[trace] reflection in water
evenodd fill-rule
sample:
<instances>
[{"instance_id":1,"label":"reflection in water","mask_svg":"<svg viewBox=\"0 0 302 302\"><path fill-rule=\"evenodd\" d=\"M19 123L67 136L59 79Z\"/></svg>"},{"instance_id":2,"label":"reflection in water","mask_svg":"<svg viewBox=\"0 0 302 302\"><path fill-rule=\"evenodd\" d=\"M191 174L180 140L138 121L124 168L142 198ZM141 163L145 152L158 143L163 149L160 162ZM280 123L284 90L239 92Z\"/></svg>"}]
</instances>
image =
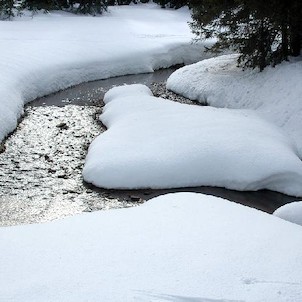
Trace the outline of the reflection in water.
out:
<instances>
[{"instance_id":1,"label":"reflection in water","mask_svg":"<svg viewBox=\"0 0 302 302\"><path fill-rule=\"evenodd\" d=\"M66 104L83 105L98 105L103 98L105 92L112 88L112 87L127 84L132 84L139 83L144 84L148 86L155 82L157 83L166 81L166 80L177 68L171 68L159 70L153 73L134 75L130 75L101 80L90 82L80 84L76 86L59 92L54 94L49 95L31 102L31 106L49 106L53 105L60 106L65 106Z\"/></svg>"},{"instance_id":2,"label":"reflection in water","mask_svg":"<svg viewBox=\"0 0 302 302\"><path fill-rule=\"evenodd\" d=\"M17 224L43 222L76 214L87 211L134 206L149 199L162 194L181 191L198 192L218 196L271 213L278 207L296 199L282 194L268 191L250 192L240 192L218 188L206 187L163 190L141 190L135 191L119 190L104 190L83 184L81 172L89 143L101 132L106 130L97 121L97 115L101 112L103 94L114 85L121 85L125 83L143 83L149 85L153 82L160 82L165 80L174 69L169 69L150 74L120 77L111 79L86 83L34 101L25 110L25 117L19 125L17 130L5 141L5 151L0 154L0 225L4 226ZM177 98L172 94L164 91L165 96L172 98ZM159 94L164 94L160 90Z\"/></svg>"},{"instance_id":3,"label":"reflection in water","mask_svg":"<svg viewBox=\"0 0 302 302\"><path fill-rule=\"evenodd\" d=\"M86 106L68 105L64 107L49 106L41 107L26 107L26 116L19 125L17 130L6 142L6 151L0 155L0 181L1 185L0 200L0 225L10 225L24 223L42 222L87 211L128 206L126 201L110 200L106 194L95 192L83 185L81 173L89 143L103 130L94 118L101 108L94 106Z\"/></svg>"}]
</instances>

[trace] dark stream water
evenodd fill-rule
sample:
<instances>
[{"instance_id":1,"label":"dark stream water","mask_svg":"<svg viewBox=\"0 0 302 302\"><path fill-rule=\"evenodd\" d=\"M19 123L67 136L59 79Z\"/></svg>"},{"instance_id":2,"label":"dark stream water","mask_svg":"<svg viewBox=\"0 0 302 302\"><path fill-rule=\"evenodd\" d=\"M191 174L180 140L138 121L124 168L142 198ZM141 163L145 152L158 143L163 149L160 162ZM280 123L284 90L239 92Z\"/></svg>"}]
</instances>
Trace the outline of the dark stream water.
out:
<instances>
[{"instance_id":1,"label":"dark stream water","mask_svg":"<svg viewBox=\"0 0 302 302\"><path fill-rule=\"evenodd\" d=\"M221 188L205 187L162 190L107 190L96 188L84 183L81 174L88 146L97 135L105 130L97 118L101 111L103 95L107 90L116 85L136 83L142 83L150 86L155 94L175 100L191 103L165 90L164 85L151 85L151 83L163 83L175 69L160 70L152 74L133 75L114 78L82 84L36 100L27 105L25 109L25 115L15 132L5 142L5 147L0 154L0 226L44 222L77 214L77 213L116 208L135 206L151 198L165 193L186 191L203 193L217 196L271 213L280 206L298 199L271 191L245 192L232 191Z\"/></svg>"}]
</instances>

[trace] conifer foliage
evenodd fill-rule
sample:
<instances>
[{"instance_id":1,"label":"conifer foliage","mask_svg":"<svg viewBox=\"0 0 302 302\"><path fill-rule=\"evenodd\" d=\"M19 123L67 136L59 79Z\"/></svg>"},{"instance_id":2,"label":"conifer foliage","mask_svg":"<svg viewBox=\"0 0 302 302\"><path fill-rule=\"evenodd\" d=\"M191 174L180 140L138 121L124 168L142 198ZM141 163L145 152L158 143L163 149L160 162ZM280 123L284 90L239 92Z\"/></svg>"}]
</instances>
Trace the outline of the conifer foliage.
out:
<instances>
[{"instance_id":1,"label":"conifer foliage","mask_svg":"<svg viewBox=\"0 0 302 302\"><path fill-rule=\"evenodd\" d=\"M173 8L177 9L183 6L188 5L188 1L186 0L153 0L153 2L158 4L163 8L170 7L168 8Z\"/></svg>"},{"instance_id":2,"label":"conifer foliage","mask_svg":"<svg viewBox=\"0 0 302 302\"><path fill-rule=\"evenodd\" d=\"M29 9L27 10L35 11L43 9L48 11L49 10L57 8L55 1L51 0L24 0L21 5L21 8L24 9Z\"/></svg>"},{"instance_id":3,"label":"conifer foliage","mask_svg":"<svg viewBox=\"0 0 302 302\"><path fill-rule=\"evenodd\" d=\"M0 19L9 19L14 16L14 0L0 0Z\"/></svg>"},{"instance_id":4,"label":"conifer foliage","mask_svg":"<svg viewBox=\"0 0 302 302\"><path fill-rule=\"evenodd\" d=\"M18 12L25 10L29 10L34 12L39 10L48 11L56 9L69 11L75 13L89 14L94 15L101 14L107 7L107 0L51 0L0 0L0 19L9 19L14 16Z\"/></svg>"},{"instance_id":5,"label":"conifer foliage","mask_svg":"<svg viewBox=\"0 0 302 302\"><path fill-rule=\"evenodd\" d=\"M275 65L285 60L290 56L299 56L302 44L302 4L301 0L274 0L270 1L254 0L191 0L190 5L193 10L193 21L191 24L192 31L197 35L197 38L217 38L217 42L209 49L212 51L220 51L226 49L238 50L241 54L238 63L246 67L259 67L261 71L268 65Z\"/></svg>"},{"instance_id":6,"label":"conifer foliage","mask_svg":"<svg viewBox=\"0 0 302 302\"><path fill-rule=\"evenodd\" d=\"M46 12L52 10L63 10L75 13L95 15L101 14L102 12L106 10L109 5L125 5L143 3L147 3L152 0L0 0L0 20L10 19L17 13L22 13L22 11L27 10L35 12L41 10ZM188 5L189 0L154 0L154 2L158 4L163 8L174 8L176 9L186 5Z\"/></svg>"},{"instance_id":7,"label":"conifer foliage","mask_svg":"<svg viewBox=\"0 0 302 302\"><path fill-rule=\"evenodd\" d=\"M107 5L105 1L101 0L81 0L80 2L79 0L79 5L75 12L77 12L85 14L89 14L94 15L100 14L105 10L106 10Z\"/></svg>"},{"instance_id":8,"label":"conifer foliage","mask_svg":"<svg viewBox=\"0 0 302 302\"><path fill-rule=\"evenodd\" d=\"M108 0L107 3L109 5L129 5L131 2L136 3L137 3L136 0L132 1L133 0Z\"/></svg>"}]
</instances>

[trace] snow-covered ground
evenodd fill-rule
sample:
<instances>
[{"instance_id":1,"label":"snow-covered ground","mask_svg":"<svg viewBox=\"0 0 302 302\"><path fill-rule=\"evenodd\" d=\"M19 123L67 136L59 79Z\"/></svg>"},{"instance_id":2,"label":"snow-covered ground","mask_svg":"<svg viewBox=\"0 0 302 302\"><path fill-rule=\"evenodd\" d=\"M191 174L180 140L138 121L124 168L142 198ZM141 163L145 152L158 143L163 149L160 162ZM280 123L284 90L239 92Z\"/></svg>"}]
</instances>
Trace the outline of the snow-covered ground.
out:
<instances>
[{"instance_id":1,"label":"snow-covered ground","mask_svg":"<svg viewBox=\"0 0 302 302\"><path fill-rule=\"evenodd\" d=\"M128 74L151 72L156 69L170 66L174 64L195 62L203 56L201 45L191 45L192 35L186 21L190 20L189 9L171 10L164 10L154 4L112 7L109 12L99 17L80 16L59 12L53 12L49 14L38 14L34 18L28 17L16 18L13 22L0 21L0 28L0 123L0 140L16 127L17 119L22 112L24 103L39 97L82 82Z\"/></svg>"},{"instance_id":2,"label":"snow-covered ground","mask_svg":"<svg viewBox=\"0 0 302 302\"><path fill-rule=\"evenodd\" d=\"M0 301L28 302L37 301L49 302L53 301L141 301L264 302L302 302L302 227L278 218L219 198L191 193L163 195L137 208L92 213L46 224L21 226L0 229ZM150 91L143 86L113 88L106 96L107 105L101 120L110 128L90 146L84 173L86 180L108 187L150 187L187 186L201 184L216 185L240 189L253 189L266 188L301 196L302 184L301 164L292 141L279 129L249 111L206 108L179 104L152 97ZM191 35L186 23L190 13L183 9L179 11L162 10L152 4L112 8L110 13L99 18L72 16L67 14L55 13L0 23L1 60L0 65L0 140L15 127L25 102L80 82L126 74L148 72L177 63L196 61L203 55L199 46L190 44ZM248 107L256 109L265 117L281 126L299 143L299 104L295 97L300 86L291 74L301 75L300 63L284 63L272 71L268 69L260 75L252 71L242 72L234 67L234 57L223 57L182 70L171 77L169 87L197 97L219 107ZM193 82L194 73L199 82Z\"/></svg>"},{"instance_id":3,"label":"snow-covered ground","mask_svg":"<svg viewBox=\"0 0 302 302\"><path fill-rule=\"evenodd\" d=\"M247 108L254 109L262 116L280 127L296 142L300 158L302 158L302 87L301 83L302 75L302 63L301 58L280 64L274 68L268 67L261 73L257 70L248 70L244 71L236 66L237 55L227 55L210 59L179 69L171 75L167 82L167 87L173 91L192 99L207 103L215 107L238 108Z\"/></svg>"},{"instance_id":4,"label":"snow-covered ground","mask_svg":"<svg viewBox=\"0 0 302 302\"><path fill-rule=\"evenodd\" d=\"M217 186L239 190L253 190L268 189L285 193L291 195L302 196L302 163L295 152L293 144L278 127L259 118L253 111L241 110L220 109L209 107L187 105L159 98L153 97L149 88L143 85L137 84L116 87L108 91L103 99L106 105L100 118L108 130L100 135L91 145L89 149L83 173L85 180L99 187L112 188L165 188L199 186Z\"/></svg>"},{"instance_id":5,"label":"snow-covered ground","mask_svg":"<svg viewBox=\"0 0 302 302\"><path fill-rule=\"evenodd\" d=\"M280 207L280 208L277 209L273 214L278 217L291 222L294 223L298 224L302 226L302 201L296 201L298 202L293 202Z\"/></svg>"},{"instance_id":6,"label":"snow-covered ground","mask_svg":"<svg viewBox=\"0 0 302 302\"><path fill-rule=\"evenodd\" d=\"M39 301L48 302L63 301L67 302L100 301L179 301L220 302L224 301L267 302L302 302L302 228L271 215L214 197L191 193L180 193L161 196L139 207L110 211L96 212L46 224L21 226L0 229L1 252L0 257L0 301L28 302Z\"/></svg>"}]
</instances>

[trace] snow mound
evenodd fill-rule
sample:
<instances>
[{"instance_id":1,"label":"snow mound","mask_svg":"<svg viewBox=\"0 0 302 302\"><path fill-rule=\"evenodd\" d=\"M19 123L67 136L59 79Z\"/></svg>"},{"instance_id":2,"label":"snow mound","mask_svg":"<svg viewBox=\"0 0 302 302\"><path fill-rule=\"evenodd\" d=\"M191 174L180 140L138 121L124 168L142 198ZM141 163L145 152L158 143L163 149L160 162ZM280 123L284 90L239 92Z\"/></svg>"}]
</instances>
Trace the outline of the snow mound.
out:
<instances>
[{"instance_id":1,"label":"snow mound","mask_svg":"<svg viewBox=\"0 0 302 302\"><path fill-rule=\"evenodd\" d=\"M189 10L163 10L154 3L150 4L119 7L112 7L109 12L100 17L78 16L62 12L54 12L46 14L39 14L32 18L25 16L18 18L12 22L0 21L0 42L1 46L0 77L0 141L16 127L18 118L22 113L24 103L28 102L34 99L63 89L84 82L130 74L148 73L160 68L166 68L176 64L186 64L198 61L203 58L202 45L192 45L191 40L193 36L187 23L191 19Z\"/></svg>"},{"instance_id":2,"label":"snow mound","mask_svg":"<svg viewBox=\"0 0 302 302\"><path fill-rule=\"evenodd\" d=\"M302 104L301 100L302 90L301 80L302 76L302 61L285 62L273 68L268 66L261 74L258 70L243 70L237 67L237 62L238 55L225 55L216 58L208 59L192 65L183 67L172 74L167 81L167 88L190 99L205 102L214 107L241 108L255 109L261 116L285 130L290 137L294 140L298 147L300 159L302 157Z\"/></svg>"},{"instance_id":3,"label":"snow mound","mask_svg":"<svg viewBox=\"0 0 302 302\"><path fill-rule=\"evenodd\" d=\"M104 98L104 102L105 104L123 95L123 97L136 95L137 96L141 96L146 95L153 96L152 92L151 91L147 86L139 84L134 84L132 85L122 86L118 86L111 89L105 94Z\"/></svg>"},{"instance_id":4,"label":"snow mound","mask_svg":"<svg viewBox=\"0 0 302 302\"><path fill-rule=\"evenodd\" d=\"M293 223L298 224L302 226L302 201L296 201L298 202L293 202L280 207L280 208L277 209L273 214L278 217Z\"/></svg>"},{"instance_id":5,"label":"snow mound","mask_svg":"<svg viewBox=\"0 0 302 302\"><path fill-rule=\"evenodd\" d=\"M302 274L302 227L286 222L271 215L211 196L189 193L178 193L158 197L139 207L134 208L90 213L50 223L6 228L0 228L1 255L0 294L2 301L26 302L35 301L52 302L56 301L75 302L87 301L91 302L108 301L112 302L131 301L234 301L258 302L262 301L286 302L297 302L302 300L301 286Z\"/></svg>"},{"instance_id":6,"label":"snow mound","mask_svg":"<svg viewBox=\"0 0 302 302\"><path fill-rule=\"evenodd\" d=\"M260 118L253 111L222 109L182 104L151 96L149 89L141 85L131 85L114 88L109 91L105 97L106 104L100 120L107 126L108 130L95 139L90 146L83 172L84 180L99 187L112 188L166 188L200 186L216 186L239 190L251 190L268 189L292 195L302 196L302 163L295 152L293 144L277 127Z\"/></svg>"}]
</instances>

